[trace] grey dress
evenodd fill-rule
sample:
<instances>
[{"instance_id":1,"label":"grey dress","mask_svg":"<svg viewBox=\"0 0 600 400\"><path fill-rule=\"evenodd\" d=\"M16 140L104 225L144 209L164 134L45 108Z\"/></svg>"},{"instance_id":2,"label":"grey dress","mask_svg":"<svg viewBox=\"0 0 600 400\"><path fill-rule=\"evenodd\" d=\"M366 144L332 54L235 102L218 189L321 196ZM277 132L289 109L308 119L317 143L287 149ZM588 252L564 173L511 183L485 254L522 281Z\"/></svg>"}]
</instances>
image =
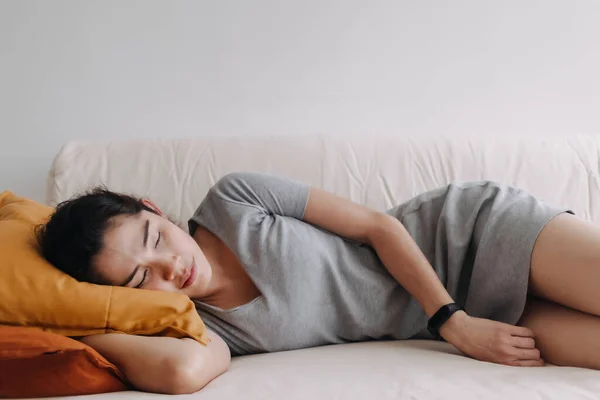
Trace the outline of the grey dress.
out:
<instances>
[{"instance_id":1,"label":"grey dress","mask_svg":"<svg viewBox=\"0 0 600 400\"><path fill-rule=\"evenodd\" d=\"M432 339L426 328L428 318L420 305L389 273L372 247L337 235L302 220L309 193L309 184L274 175L249 172L235 172L222 177L210 190L188 223L191 235L199 224L218 236L238 258L262 295L247 304L226 310L195 300L196 307L205 324L224 339L234 356L295 349L331 344L383 339ZM557 214L571 210L552 207L517 189L490 182L458 182L424 193L386 212L400 220L422 250L451 296L470 315L515 324L524 310L533 245L543 226Z\"/></svg>"}]
</instances>

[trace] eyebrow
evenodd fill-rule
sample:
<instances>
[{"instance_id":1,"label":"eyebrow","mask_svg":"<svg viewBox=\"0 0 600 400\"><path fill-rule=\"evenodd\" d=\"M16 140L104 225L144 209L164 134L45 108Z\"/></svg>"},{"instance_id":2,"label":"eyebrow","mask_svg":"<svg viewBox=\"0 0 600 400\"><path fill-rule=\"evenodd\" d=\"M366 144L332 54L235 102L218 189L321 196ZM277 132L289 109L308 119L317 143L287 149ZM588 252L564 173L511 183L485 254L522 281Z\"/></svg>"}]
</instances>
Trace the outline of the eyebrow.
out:
<instances>
[{"instance_id":1,"label":"eyebrow","mask_svg":"<svg viewBox=\"0 0 600 400\"><path fill-rule=\"evenodd\" d=\"M143 247L146 248L149 234L149 219L147 219L145 225L144 232Z\"/></svg>"},{"instance_id":2,"label":"eyebrow","mask_svg":"<svg viewBox=\"0 0 600 400\"><path fill-rule=\"evenodd\" d=\"M148 245L147 244L149 233L149 219L147 219L144 226L144 233L143 246L144 248ZM119 286L127 286L134 278L136 274L140 267L140 265L137 265L134 269L133 271L124 283Z\"/></svg>"}]
</instances>

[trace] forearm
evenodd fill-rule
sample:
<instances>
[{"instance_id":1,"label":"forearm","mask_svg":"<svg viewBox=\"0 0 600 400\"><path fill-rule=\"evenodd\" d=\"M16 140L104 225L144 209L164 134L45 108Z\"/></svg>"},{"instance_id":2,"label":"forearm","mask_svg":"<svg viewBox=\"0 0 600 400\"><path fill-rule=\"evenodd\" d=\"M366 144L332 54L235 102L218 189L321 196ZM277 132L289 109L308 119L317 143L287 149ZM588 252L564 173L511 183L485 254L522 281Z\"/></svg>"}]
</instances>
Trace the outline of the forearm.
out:
<instances>
[{"instance_id":1,"label":"forearm","mask_svg":"<svg viewBox=\"0 0 600 400\"><path fill-rule=\"evenodd\" d=\"M431 317L440 307L453 301L432 267L418 246L400 222L392 216L383 214L369 235L369 243L375 250L390 273L423 307L427 315ZM535 366L544 364L533 340L534 334L530 329L511 325L483 318L471 317L461 310L454 313L441 327L438 332L445 340L467 355L480 360L510 365Z\"/></svg>"},{"instance_id":2,"label":"forearm","mask_svg":"<svg viewBox=\"0 0 600 400\"><path fill-rule=\"evenodd\" d=\"M137 389L150 392L163 393L169 392L173 380L174 368L174 360L180 355L184 355L187 343L177 339L166 337L149 337L114 333L89 336L79 339L84 343L92 347L120 369L132 385Z\"/></svg>"},{"instance_id":3,"label":"forearm","mask_svg":"<svg viewBox=\"0 0 600 400\"><path fill-rule=\"evenodd\" d=\"M215 333L208 331L211 342L207 347L191 339L179 339L167 337L152 337L122 334L107 334L88 336L79 339L84 343L92 347L120 369L129 381L136 389L149 392L173 394L194 392L198 390L227 369L230 359L229 351L225 343Z\"/></svg>"},{"instance_id":4,"label":"forearm","mask_svg":"<svg viewBox=\"0 0 600 400\"><path fill-rule=\"evenodd\" d=\"M428 260L400 221L393 217L386 214L381 216L380 222L370 236L370 243L389 272L421 305L430 318L441 306L453 302L453 300L441 282Z\"/></svg>"}]
</instances>

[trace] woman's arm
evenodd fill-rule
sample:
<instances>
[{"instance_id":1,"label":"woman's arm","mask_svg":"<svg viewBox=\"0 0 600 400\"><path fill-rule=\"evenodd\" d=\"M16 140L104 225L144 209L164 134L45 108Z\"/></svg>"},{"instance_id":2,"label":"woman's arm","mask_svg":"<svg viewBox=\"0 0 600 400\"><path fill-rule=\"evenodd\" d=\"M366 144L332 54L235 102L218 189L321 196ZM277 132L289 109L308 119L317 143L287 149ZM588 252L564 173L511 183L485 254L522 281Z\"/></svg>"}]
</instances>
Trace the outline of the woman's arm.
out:
<instances>
[{"instance_id":1,"label":"woman's arm","mask_svg":"<svg viewBox=\"0 0 600 400\"><path fill-rule=\"evenodd\" d=\"M430 317L442 306L453 301L423 253L401 223L394 217L361 205L317 187L311 187L304 215L304 220L312 224L326 229L341 236L367 244L375 249L378 255L389 271L408 292L416 298Z\"/></svg>"},{"instance_id":2,"label":"woman's arm","mask_svg":"<svg viewBox=\"0 0 600 400\"><path fill-rule=\"evenodd\" d=\"M427 259L409 233L398 219L391 215L371 209L316 187L311 187L303 220L342 236L365 243L373 248L390 274L419 302L427 315L431 317L442 305L454 302ZM469 356L481 360L513 365L532 365L532 361L543 364L533 339L534 333L530 329L470 316L463 310L453 314L439 330L442 337Z\"/></svg>"},{"instance_id":3,"label":"woman's arm","mask_svg":"<svg viewBox=\"0 0 600 400\"><path fill-rule=\"evenodd\" d=\"M216 377L225 372L230 364L230 352L224 341L210 329L207 336L212 340L206 347L192 339L179 339L167 337L155 337L121 334L104 334L88 336L80 338L82 342L92 347L120 369L132 385L138 390L157 393L172 394L192 393L198 391Z\"/></svg>"}]
</instances>

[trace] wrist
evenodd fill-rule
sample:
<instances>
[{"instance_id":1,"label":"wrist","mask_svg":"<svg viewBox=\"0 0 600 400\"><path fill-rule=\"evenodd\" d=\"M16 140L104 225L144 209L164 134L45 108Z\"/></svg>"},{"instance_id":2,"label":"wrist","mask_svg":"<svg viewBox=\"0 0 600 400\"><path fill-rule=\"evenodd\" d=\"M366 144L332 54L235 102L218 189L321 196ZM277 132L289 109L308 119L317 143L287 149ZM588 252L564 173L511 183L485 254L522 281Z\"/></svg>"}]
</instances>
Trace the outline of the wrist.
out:
<instances>
[{"instance_id":1,"label":"wrist","mask_svg":"<svg viewBox=\"0 0 600 400\"><path fill-rule=\"evenodd\" d=\"M454 314L462 309L458 304L454 302L450 302L440 307L429 319L427 324L427 328L431 335L436 339L440 339L440 331L441 326L445 324Z\"/></svg>"},{"instance_id":2,"label":"wrist","mask_svg":"<svg viewBox=\"0 0 600 400\"><path fill-rule=\"evenodd\" d=\"M467 322L470 317L464 310L459 310L452 315L439 329L440 335L448 342L452 341L459 340L462 335L462 332L464 332Z\"/></svg>"}]
</instances>

